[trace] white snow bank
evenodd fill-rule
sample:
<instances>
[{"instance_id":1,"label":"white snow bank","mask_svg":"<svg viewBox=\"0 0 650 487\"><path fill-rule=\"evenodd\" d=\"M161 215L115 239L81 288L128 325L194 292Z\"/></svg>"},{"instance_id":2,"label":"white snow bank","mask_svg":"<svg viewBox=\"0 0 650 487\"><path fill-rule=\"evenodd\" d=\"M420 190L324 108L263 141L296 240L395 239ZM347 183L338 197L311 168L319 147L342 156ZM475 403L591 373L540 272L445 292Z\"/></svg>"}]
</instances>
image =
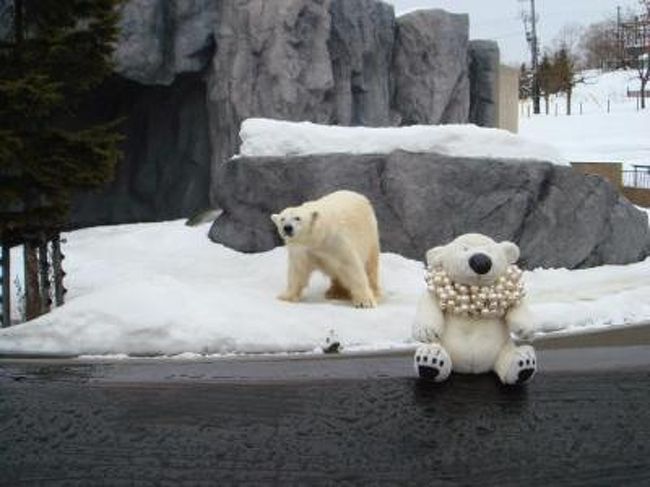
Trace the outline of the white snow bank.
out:
<instances>
[{"instance_id":1,"label":"white snow bank","mask_svg":"<svg viewBox=\"0 0 650 487\"><path fill-rule=\"evenodd\" d=\"M586 82L576 85L572 98L572 116L565 116L566 100L564 96L551 97L549 108L550 115L545 114L545 104L542 99L542 114L527 116L531 111L532 102L528 101L521 104L520 121L520 133L527 138L542 143L552 143L567 160L574 162L621 162L626 165L650 163L650 138L647 133L650 122L650 109L639 110L636 99L627 96L628 90L640 90L638 75L635 70L619 71L602 73L594 70L582 73Z\"/></svg>"},{"instance_id":2,"label":"white snow bank","mask_svg":"<svg viewBox=\"0 0 650 487\"><path fill-rule=\"evenodd\" d=\"M456 157L473 157L547 161L562 165L568 165L556 149L544 143L529 140L504 130L478 127L474 125L456 125L392 127L382 128L330 126L304 122L293 122L255 118L243 120L240 132L242 143L239 156L293 156L334 153L367 154L389 153L398 150L413 152L433 152Z\"/></svg>"},{"instance_id":3,"label":"white snow bank","mask_svg":"<svg viewBox=\"0 0 650 487\"><path fill-rule=\"evenodd\" d=\"M381 261L385 299L378 308L369 310L353 309L348 303L327 301L322 297L328 282L321 276L314 277L303 302L296 304L282 302L274 298L285 286L286 256L283 247L261 254L242 254L210 242L205 235L207 227L187 227L180 221L163 223L128 225L87 229L70 233L64 247L69 293L66 305L34 321L0 331L0 353L55 353L93 355L149 355L308 352L317 350L330 330L334 328L346 351L383 350L412 347L411 324L417 301L424 288L423 269L420 263L392 254L382 254ZM650 320L650 263L650 258L644 262L626 266L610 266L580 271L540 270L524 273L539 334L560 330L569 332ZM14 249L13 261L16 269L21 265L19 249Z\"/></svg>"}]
</instances>

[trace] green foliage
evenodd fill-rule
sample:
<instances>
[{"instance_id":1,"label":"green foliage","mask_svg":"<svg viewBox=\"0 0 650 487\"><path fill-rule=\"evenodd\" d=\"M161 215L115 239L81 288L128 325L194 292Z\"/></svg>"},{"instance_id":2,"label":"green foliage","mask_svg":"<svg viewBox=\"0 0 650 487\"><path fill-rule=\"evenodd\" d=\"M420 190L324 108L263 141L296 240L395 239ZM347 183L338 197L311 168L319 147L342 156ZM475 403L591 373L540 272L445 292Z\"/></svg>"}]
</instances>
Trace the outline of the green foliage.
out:
<instances>
[{"instance_id":1,"label":"green foliage","mask_svg":"<svg viewBox=\"0 0 650 487\"><path fill-rule=\"evenodd\" d=\"M112 180L114 167L120 156L118 148L120 137L116 131L116 123L82 127L75 114L85 97L112 72L111 54L117 38L118 0L12 0L3 2L8 5L0 31L0 238L22 239L24 234L45 228L56 228L66 221L72 196L76 190L96 187Z\"/></svg>"}]
</instances>

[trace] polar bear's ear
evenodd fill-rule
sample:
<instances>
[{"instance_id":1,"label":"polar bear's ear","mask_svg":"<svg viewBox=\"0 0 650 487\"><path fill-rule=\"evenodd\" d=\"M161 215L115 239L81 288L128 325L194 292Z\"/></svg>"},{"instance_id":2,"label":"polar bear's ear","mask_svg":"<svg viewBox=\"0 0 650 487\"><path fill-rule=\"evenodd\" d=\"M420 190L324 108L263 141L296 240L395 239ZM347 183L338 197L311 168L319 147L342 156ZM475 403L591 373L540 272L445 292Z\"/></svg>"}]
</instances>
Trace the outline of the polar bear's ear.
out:
<instances>
[{"instance_id":1,"label":"polar bear's ear","mask_svg":"<svg viewBox=\"0 0 650 487\"><path fill-rule=\"evenodd\" d=\"M279 216L278 214L272 214L270 218L277 226L280 217Z\"/></svg>"},{"instance_id":2,"label":"polar bear's ear","mask_svg":"<svg viewBox=\"0 0 650 487\"><path fill-rule=\"evenodd\" d=\"M427 251L426 256L426 261L429 266L434 267L439 267L442 263L442 259L443 253L445 246L437 246Z\"/></svg>"},{"instance_id":3,"label":"polar bear's ear","mask_svg":"<svg viewBox=\"0 0 650 487\"><path fill-rule=\"evenodd\" d=\"M508 241L503 241L499 245L506 256L508 263L513 264L519 259L520 253L519 247L515 243Z\"/></svg>"}]
</instances>

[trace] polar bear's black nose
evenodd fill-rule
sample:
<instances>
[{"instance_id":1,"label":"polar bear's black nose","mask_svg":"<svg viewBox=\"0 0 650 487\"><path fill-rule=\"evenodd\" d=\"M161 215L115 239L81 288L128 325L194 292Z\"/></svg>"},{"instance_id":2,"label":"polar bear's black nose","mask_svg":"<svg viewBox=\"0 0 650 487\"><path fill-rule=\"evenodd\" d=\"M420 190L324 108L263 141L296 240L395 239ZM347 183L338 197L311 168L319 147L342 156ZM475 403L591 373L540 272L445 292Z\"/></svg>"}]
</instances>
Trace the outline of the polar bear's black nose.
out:
<instances>
[{"instance_id":1,"label":"polar bear's black nose","mask_svg":"<svg viewBox=\"0 0 650 487\"><path fill-rule=\"evenodd\" d=\"M288 236L292 236L293 231L293 227L292 226L287 224L288 225L284 225L283 228L284 233Z\"/></svg>"},{"instance_id":2,"label":"polar bear's black nose","mask_svg":"<svg viewBox=\"0 0 650 487\"><path fill-rule=\"evenodd\" d=\"M488 273L492 267L492 263L490 257L482 253L478 253L473 255L469 260L469 265L472 270L478 274L482 275Z\"/></svg>"}]
</instances>

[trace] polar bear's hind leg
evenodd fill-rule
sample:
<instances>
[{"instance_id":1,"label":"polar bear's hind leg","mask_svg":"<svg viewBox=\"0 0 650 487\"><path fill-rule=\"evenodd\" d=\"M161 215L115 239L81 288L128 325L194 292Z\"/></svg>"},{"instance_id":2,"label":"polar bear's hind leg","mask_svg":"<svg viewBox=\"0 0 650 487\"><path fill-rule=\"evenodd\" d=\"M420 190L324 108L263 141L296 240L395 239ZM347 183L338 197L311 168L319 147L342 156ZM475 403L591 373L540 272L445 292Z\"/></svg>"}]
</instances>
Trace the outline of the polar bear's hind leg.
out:
<instances>
[{"instance_id":1,"label":"polar bear's hind leg","mask_svg":"<svg viewBox=\"0 0 650 487\"><path fill-rule=\"evenodd\" d=\"M349 289L345 288L338 279L332 277L330 286L328 290L326 291L325 296L327 299L336 300L351 300L351 295Z\"/></svg>"}]
</instances>

